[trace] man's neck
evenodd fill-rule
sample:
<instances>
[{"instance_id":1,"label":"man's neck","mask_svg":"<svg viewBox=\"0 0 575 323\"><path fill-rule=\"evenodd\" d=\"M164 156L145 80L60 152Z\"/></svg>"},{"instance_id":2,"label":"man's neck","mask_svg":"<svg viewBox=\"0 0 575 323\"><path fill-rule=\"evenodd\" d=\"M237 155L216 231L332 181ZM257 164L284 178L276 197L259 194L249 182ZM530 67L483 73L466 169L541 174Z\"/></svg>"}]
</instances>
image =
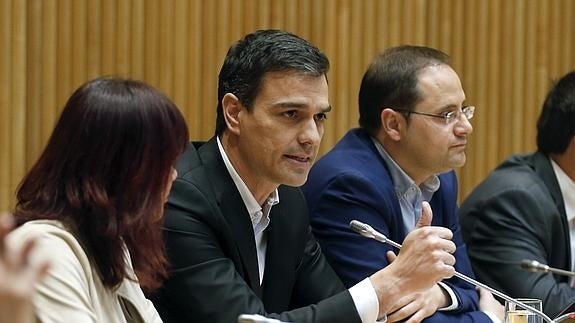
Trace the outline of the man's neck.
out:
<instances>
[{"instance_id":1,"label":"man's neck","mask_svg":"<svg viewBox=\"0 0 575 323\"><path fill-rule=\"evenodd\" d=\"M550 154L549 156L567 175L571 180L575 181L575 149L569 150L564 153L560 154Z\"/></svg>"},{"instance_id":2,"label":"man's neck","mask_svg":"<svg viewBox=\"0 0 575 323\"><path fill-rule=\"evenodd\" d=\"M277 187L277 185L267 184L260 181L252 173L249 167L249 162L243 156L239 148L238 138L232 134L225 132L220 137L222 147L234 169L245 184L260 206L263 204Z\"/></svg>"},{"instance_id":3,"label":"man's neck","mask_svg":"<svg viewBox=\"0 0 575 323\"><path fill-rule=\"evenodd\" d=\"M394 141L382 135L375 137L381 144L385 150L389 155L404 172L414 181L417 186L419 186L425 181L433 175L433 173L423 172L419 172L415 169L408 167L410 161L403 158L403 154L401 153L401 149L398 144Z\"/></svg>"}]
</instances>

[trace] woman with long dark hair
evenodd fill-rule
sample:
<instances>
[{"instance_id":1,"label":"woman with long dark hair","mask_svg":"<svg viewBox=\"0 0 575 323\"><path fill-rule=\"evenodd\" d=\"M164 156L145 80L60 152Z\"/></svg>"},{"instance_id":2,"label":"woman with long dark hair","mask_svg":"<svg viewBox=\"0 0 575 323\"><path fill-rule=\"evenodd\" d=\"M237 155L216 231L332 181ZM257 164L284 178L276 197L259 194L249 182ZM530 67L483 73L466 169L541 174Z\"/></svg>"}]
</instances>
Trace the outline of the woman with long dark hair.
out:
<instances>
[{"instance_id":1,"label":"woman with long dark hair","mask_svg":"<svg viewBox=\"0 0 575 323\"><path fill-rule=\"evenodd\" d=\"M152 304L145 298L141 288L152 291L160 285L167 272L167 262L164 252L161 230L163 207L176 172L173 166L188 142L188 130L180 112L168 98L152 87L141 82L114 78L98 78L81 86L70 97L40 158L24 178L17 193L17 205L14 213L19 226L8 238L14 241L25 241L33 236L36 240L38 257L50 257L51 265L46 277L38 284L33 299L35 313L40 322L161 322Z\"/></svg>"}]
</instances>

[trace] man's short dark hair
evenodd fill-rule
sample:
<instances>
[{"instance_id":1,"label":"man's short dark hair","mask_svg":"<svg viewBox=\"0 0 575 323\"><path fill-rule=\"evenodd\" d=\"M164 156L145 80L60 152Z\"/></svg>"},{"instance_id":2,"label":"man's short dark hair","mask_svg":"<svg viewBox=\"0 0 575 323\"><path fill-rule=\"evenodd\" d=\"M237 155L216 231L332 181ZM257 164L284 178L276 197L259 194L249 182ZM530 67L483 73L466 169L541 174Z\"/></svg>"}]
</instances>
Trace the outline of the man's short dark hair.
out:
<instances>
[{"instance_id":1,"label":"man's short dark hair","mask_svg":"<svg viewBox=\"0 0 575 323\"><path fill-rule=\"evenodd\" d=\"M561 78L549 92L544 102L542 110L537 123L537 144L539 151L547 154L554 153L559 154L564 153L575 135L575 71L572 71Z\"/></svg>"},{"instance_id":2,"label":"man's short dark hair","mask_svg":"<svg viewBox=\"0 0 575 323\"><path fill-rule=\"evenodd\" d=\"M373 60L364 75L361 84L359 94L359 125L373 135L381 126L380 113L385 108L398 108L411 111L420 99L418 88L418 74L423 68L433 65L450 65L449 56L441 51L429 47L404 45L387 49Z\"/></svg>"},{"instance_id":3,"label":"man's short dark hair","mask_svg":"<svg viewBox=\"0 0 575 323\"><path fill-rule=\"evenodd\" d=\"M219 74L218 87L218 102L215 134L220 135L225 131L226 125L223 114L222 99L226 93L233 93L247 109L251 109L253 102L260 90L262 80L267 72L294 71L315 76L326 75L329 69L329 62L326 56L316 47L307 41L293 34L278 30L259 30L246 36L229 49Z\"/></svg>"}]
</instances>

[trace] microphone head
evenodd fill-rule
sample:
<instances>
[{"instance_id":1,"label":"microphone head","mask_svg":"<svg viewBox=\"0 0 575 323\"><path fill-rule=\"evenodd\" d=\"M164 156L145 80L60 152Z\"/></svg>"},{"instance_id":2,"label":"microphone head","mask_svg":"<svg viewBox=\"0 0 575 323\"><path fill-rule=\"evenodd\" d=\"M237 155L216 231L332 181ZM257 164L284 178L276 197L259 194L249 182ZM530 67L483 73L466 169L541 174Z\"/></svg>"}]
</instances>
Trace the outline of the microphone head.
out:
<instances>
[{"instance_id":1,"label":"microphone head","mask_svg":"<svg viewBox=\"0 0 575 323\"><path fill-rule=\"evenodd\" d=\"M376 240L377 241L388 244L401 250L401 245L389 239L384 235L374 229L369 225L361 222L357 220L352 220L350 223L350 229L357 233L358 233L364 237Z\"/></svg>"},{"instance_id":2,"label":"microphone head","mask_svg":"<svg viewBox=\"0 0 575 323\"><path fill-rule=\"evenodd\" d=\"M535 272L538 271L537 268L538 262L531 260L525 259L521 261L520 265L523 270L531 271Z\"/></svg>"},{"instance_id":3,"label":"microphone head","mask_svg":"<svg viewBox=\"0 0 575 323\"><path fill-rule=\"evenodd\" d=\"M367 232L368 234L369 229L368 225L357 220L352 220L349 225L351 230L358 233L362 235L365 235Z\"/></svg>"},{"instance_id":4,"label":"microphone head","mask_svg":"<svg viewBox=\"0 0 575 323\"><path fill-rule=\"evenodd\" d=\"M537 261L533 260L523 259L525 260L522 260L520 265L523 270L534 272L545 272L548 270L548 266L544 265L543 265Z\"/></svg>"},{"instance_id":5,"label":"microphone head","mask_svg":"<svg viewBox=\"0 0 575 323\"><path fill-rule=\"evenodd\" d=\"M349 228L354 231L358 233L360 233L363 231L367 231L367 224L360 222L356 220L351 220L351 221L349 224Z\"/></svg>"}]
</instances>

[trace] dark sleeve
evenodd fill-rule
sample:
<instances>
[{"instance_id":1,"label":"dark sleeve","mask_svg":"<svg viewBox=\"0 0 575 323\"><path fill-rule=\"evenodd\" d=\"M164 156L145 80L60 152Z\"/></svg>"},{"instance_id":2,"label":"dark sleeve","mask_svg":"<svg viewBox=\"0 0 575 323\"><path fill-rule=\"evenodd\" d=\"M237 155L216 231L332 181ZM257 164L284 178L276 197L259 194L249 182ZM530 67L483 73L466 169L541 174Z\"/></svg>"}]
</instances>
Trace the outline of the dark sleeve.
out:
<instances>
[{"instance_id":1,"label":"dark sleeve","mask_svg":"<svg viewBox=\"0 0 575 323\"><path fill-rule=\"evenodd\" d=\"M462 232L457 213L457 200L458 186L455 171L440 175L441 183L441 188L435 193L431 202L433 208L433 205L441 205L434 214L432 225L440 225L446 227L452 231L453 235L452 241L455 243L456 247L454 254L456 261L455 267L456 271L474 279L475 277L469 258L465 244L462 237ZM459 301L459 308L448 312L441 312L449 315L454 314L467 313L479 310L479 296L474 285L468 283L457 277L452 278L442 281L452 289Z\"/></svg>"},{"instance_id":2,"label":"dark sleeve","mask_svg":"<svg viewBox=\"0 0 575 323\"><path fill-rule=\"evenodd\" d=\"M259 314L285 321L300 322L353 322L359 319L349 292L345 290L317 304L279 313L267 313L262 302L245 281L238 271L238 264L232 259L237 259L236 251L233 243L226 234L227 225L220 214L218 209L194 183L178 180L174 184L165 216L165 232L166 246L171 266L171 276L162 290L153 297L154 302L165 322L235 322L239 314ZM318 250L314 248L314 242L310 241L308 253L300 271L304 274L315 275L313 261L320 261L322 257ZM294 289L300 293L305 293L305 281ZM291 291L277 291L287 293Z\"/></svg>"},{"instance_id":3,"label":"dark sleeve","mask_svg":"<svg viewBox=\"0 0 575 323\"><path fill-rule=\"evenodd\" d=\"M398 252L388 245L364 237L350 230L349 225L350 221L355 219L368 224L396 242L401 243L404 237L403 221L399 221L395 216L401 214L401 210L396 208L395 198L395 192L384 185L377 185L360 174L350 172L336 176L321 192L311 198L319 200L314 203L315 207L310 211L311 221L314 232L322 247L323 251L331 265L348 288L389 264L385 253L390 250ZM446 281L458 297L460 305L457 310L445 312L438 312L425 321L429 322L492 322L485 314L477 310L478 306L478 298L473 286L458 279ZM461 237L456 242L458 248L455 255L458 263L460 257L464 257L461 261L462 267L457 269L473 276ZM451 214L452 217L456 217L455 211L456 205L453 199ZM448 224L449 228L458 230L456 225Z\"/></svg>"},{"instance_id":4,"label":"dark sleeve","mask_svg":"<svg viewBox=\"0 0 575 323\"><path fill-rule=\"evenodd\" d=\"M482 311L470 311L466 312L461 312L457 313L449 312L437 312L433 315L423 320L423 322L428 323L454 323L465 322L469 323L474 322L492 323L491 319Z\"/></svg>"},{"instance_id":5,"label":"dark sleeve","mask_svg":"<svg viewBox=\"0 0 575 323\"><path fill-rule=\"evenodd\" d=\"M575 301L575 292L566 282L560 283L551 274L526 272L520 269L519 263L524 259L531 259L546 264L549 256L553 251L553 240L569 242L568 237L564 237L559 220L561 216L551 199L534 184L527 187L513 187L495 192L474 192L462 206L461 212L462 221L467 221L470 227L465 229L469 254L478 278L487 284L515 297L542 298L544 311L553 317L564 308Z\"/></svg>"},{"instance_id":6,"label":"dark sleeve","mask_svg":"<svg viewBox=\"0 0 575 323\"><path fill-rule=\"evenodd\" d=\"M297 308L313 304L346 290L341 281L328 263L323 254L319 245L313 237L311 230L308 225L307 240L303 257L296 270L295 281L291 298L291 308Z\"/></svg>"}]
</instances>

